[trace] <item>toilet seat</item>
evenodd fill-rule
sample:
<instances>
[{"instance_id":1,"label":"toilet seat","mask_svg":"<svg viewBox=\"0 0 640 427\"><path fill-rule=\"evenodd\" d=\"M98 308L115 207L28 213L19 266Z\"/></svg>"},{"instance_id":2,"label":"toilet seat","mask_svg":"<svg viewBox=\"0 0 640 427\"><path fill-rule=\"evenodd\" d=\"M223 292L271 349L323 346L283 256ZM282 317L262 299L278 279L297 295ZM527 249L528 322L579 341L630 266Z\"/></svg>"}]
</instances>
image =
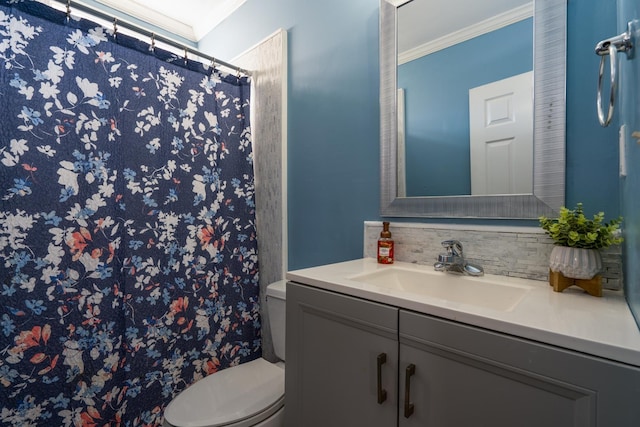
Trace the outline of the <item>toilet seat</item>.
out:
<instances>
[{"instance_id":1,"label":"toilet seat","mask_svg":"<svg viewBox=\"0 0 640 427\"><path fill-rule=\"evenodd\" d=\"M243 427L253 426L278 411L284 404L284 369L261 358L260 358L243 364L217 372L202 379L193 384L173 399L165 409L165 420L173 426L186 427L220 427L224 426Z\"/></svg>"}]
</instances>

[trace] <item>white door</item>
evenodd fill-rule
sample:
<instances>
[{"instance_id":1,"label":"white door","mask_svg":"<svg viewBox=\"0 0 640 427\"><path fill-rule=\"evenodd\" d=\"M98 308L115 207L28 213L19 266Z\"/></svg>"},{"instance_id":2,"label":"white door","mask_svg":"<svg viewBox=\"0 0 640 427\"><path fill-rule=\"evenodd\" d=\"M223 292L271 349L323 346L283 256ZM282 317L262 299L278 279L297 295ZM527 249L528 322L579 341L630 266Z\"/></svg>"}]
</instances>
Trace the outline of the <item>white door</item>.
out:
<instances>
[{"instance_id":1,"label":"white door","mask_svg":"<svg viewBox=\"0 0 640 427\"><path fill-rule=\"evenodd\" d=\"M471 190L471 195L506 194L531 194L533 189L533 72L528 72L475 88L469 89Z\"/></svg>"}]
</instances>

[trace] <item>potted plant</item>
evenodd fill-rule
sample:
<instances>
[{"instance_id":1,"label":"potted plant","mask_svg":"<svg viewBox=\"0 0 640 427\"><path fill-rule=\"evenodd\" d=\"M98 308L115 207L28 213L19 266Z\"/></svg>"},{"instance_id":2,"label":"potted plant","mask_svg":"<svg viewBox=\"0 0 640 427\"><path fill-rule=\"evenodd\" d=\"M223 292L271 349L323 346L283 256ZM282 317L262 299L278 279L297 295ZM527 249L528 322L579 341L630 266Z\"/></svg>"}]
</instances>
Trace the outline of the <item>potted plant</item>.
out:
<instances>
[{"instance_id":1,"label":"potted plant","mask_svg":"<svg viewBox=\"0 0 640 427\"><path fill-rule=\"evenodd\" d=\"M582 279L591 279L601 271L602 263L599 249L605 248L623 241L618 232L623 217L619 217L608 222L604 222L604 213L600 212L589 219L585 217L582 203L578 203L575 209L571 210L562 206L558 218L552 219L543 216L539 218L540 225L556 244L551 253L550 260L550 269L554 272L559 272L567 278Z\"/></svg>"}]
</instances>

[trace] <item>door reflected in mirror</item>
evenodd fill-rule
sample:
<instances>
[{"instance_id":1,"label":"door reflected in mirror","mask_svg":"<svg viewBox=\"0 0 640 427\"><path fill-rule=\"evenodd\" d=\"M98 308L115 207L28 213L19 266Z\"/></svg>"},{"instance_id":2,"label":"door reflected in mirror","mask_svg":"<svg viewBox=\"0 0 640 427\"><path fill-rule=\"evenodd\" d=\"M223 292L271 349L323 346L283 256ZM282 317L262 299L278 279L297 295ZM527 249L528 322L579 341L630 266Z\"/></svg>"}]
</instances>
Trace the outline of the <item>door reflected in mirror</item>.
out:
<instances>
[{"instance_id":1,"label":"door reflected in mirror","mask_svg":"<svg viewBox=\"0 0 640 427\"><path fill-rule=\"evenodd\" d=\"M533 194L533 34L533 3L529 0L493 0L489 1L465 0L412 0L400 6L397 11L398 39L397 77L398 107L397 197L472 195Z\"/></svg>"}]
</instances>

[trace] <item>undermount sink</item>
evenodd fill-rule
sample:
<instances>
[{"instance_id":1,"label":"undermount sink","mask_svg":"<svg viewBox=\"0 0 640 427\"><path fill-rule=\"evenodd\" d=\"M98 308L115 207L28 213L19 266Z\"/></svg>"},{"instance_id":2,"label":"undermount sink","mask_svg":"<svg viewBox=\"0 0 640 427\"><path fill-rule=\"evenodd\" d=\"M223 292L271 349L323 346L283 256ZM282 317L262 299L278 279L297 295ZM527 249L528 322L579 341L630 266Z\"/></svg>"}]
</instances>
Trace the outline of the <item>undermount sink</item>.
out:
<instances>
[{"instance_id":1,"label":"undermount sink","mask_svg":"<svg viewBox=\"0 0 640 427\"><path fill-rule=\"evenodd\" d=\"M370 273L365 273L349 277L349 279L382 288L421 295L462 304L470 305L502 311L511 311L532 288L526 285L503 283L487 277L471 277L442 272L395 267L385 267Z\"/></svg>"}]
</instances>

